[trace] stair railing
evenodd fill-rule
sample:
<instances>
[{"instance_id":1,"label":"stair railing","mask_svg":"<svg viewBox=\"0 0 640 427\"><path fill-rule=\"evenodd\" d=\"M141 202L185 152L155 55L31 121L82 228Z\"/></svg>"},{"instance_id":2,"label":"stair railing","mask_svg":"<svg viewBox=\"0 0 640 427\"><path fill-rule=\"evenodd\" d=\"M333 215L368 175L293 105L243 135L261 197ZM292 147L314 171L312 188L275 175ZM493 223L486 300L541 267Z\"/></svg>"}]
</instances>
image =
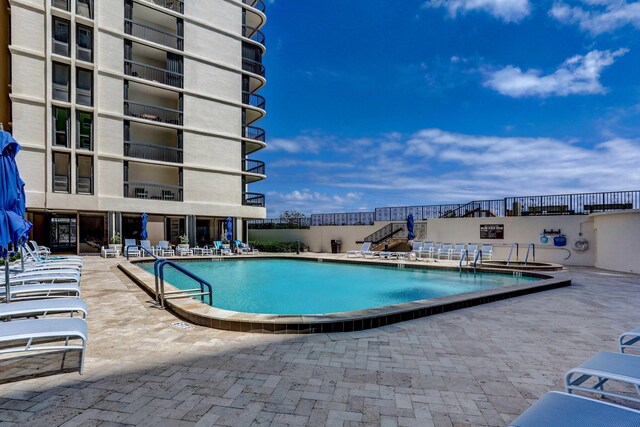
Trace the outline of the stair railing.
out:
<instances>
[{"instance_id":1,"label":"stair railing","mask_svg":"<svg viewBox=\"0 0 640 427\"><path fill-rule=\"evenodd\" d=\"M518 261L519 257L519 244L517 243L513 243L511 246L506 264L507 265L511 264L510 263L514 246L516 249L516 261Z\"/></svg>"},{"instance_id":2,"label":"stair railing","mask_svg":"<svg viewBox=\"0 0 640 427\"><path fill-rule=\"evenodd\" d=\"M531 251L533 256L533 260L535 263L535 244L533 243L529 243L527 247L527 250L524 262L525 265L527 265L530 252Z\"/></svg>"}]
</instances>

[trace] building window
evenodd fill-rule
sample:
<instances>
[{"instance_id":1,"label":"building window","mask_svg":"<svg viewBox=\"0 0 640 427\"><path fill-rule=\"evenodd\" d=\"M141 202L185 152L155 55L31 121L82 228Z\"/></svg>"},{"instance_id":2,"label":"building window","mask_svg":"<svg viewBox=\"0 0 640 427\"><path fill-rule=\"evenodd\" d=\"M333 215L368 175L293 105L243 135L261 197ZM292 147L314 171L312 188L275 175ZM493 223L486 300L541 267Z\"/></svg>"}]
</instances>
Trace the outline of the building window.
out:
<instances>
[{"instance_id":1,"label":"building window","mask_svg":"<svg viewBox=\"0 0 640 427\"><path fill-rule=\"evenodd\" d=\"M54 152L53 155L53 191L59 193L70 193L70 154Z\"/></svg>"},{"instance_id":2,"label":"building window","mask_svg":"<svg viewBox=\"0 0 640 427\"><path fill-rule=\"evenodd\" d=\"M87 150L93 150L92 143L93 118L93 114L88 112L81 111L77 111L77 148Z\"/></svg>"},{"instance_id":3,"label":"building window","mask_svg":"<svg viewBox=\"0 0 640 427\"><path fill-rule=\"evenodd\" d=\"M77 183L76 194L93 194L93 156L78 155L76 160L77 174Z\"/></svg>"},{"instance_id":4,"label":"building window","mask_svg":"<svg viewBox=\"0 0 640 427\"><path fill-rule=\"evenodd\" d=\"M88 27L80 25L77 25L76 44L77 42L76 59L87 62L93 62L93 38L92 29Z\"/></svg>"},{"instance_id":5,"label":"building window","mask_svg":"<svg viewBox=\"0 0 640 427\"><path fill-rule=\"evenodd\" d=\"M52 0L52 5L53 7L67 11L70 11L70 1L68 0Z\"/></svg>"},{"instance_id":6,"label":"building window","mask_svg":"<svg viewBox=\"0 0 640 427\"><path fill-rule=\"evenodd\" d=\"M82 16L86 18L93 19L93 0L77 0L76 5L76 14L80 16Z\"/></svg>"},{"instance_id":7,"label":"building window","mask_svg":"<svg viewBox=\"0 0 640 427\"><path fill-rule=\"evenodd\" d=\"M54 17L53 20L53 53L64 56L69 56L70 27L69 21Z\"/></svg>"},{"instance_id":8,"label":"building window","mask_svg":"<svg viewBox=\"0 0 640 427\"><path fill-rule=\"evenodd\" d=\"M70 128L69 124L70 114L70 110L66 108L54 107L53 108L54 134L53 143L54 147L55 146L69 147L69 142Z\"/></svg>"},{"instance_id":9,"label":"building window","mask_svg":"<svg viewBox=\"0 0 640 427\"><path fill-rule=\"evenodd\" d=\"M53 62L53 99L61 101L70 102L70 67L69 65Z\"/></svg>"},{"instance_id":10,"label":"building window","mask_svg":"<svg viewBox=\"0 0 640 427\"><path fill-rule=\"evenodd\" d=\"M87 70L79 68L77 70L77 78L76 99L76 103L81 105L92 106L92 96L93 74L92 70Z\"/></svg>"}]
</instances>

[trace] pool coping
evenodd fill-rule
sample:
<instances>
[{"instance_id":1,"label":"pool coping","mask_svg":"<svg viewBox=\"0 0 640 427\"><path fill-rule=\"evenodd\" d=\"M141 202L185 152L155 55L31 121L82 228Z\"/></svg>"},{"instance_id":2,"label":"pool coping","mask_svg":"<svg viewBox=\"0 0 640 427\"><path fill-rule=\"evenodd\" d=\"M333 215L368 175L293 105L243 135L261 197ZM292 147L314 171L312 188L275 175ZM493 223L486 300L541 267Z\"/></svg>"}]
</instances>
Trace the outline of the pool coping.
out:
<instances>
[{"instance_id":1,"label":"pool coping","mask_svg":"<svg viewBox=\"0 0 640 427\"><path fill-rule=\"evenodd\" d=\"M357 331L389 325L395 323L529 294L571 285L571 279L566 272L541 273L537 272L500 269L478 268L479 272L513 275L514 273L527 277L534 277L542 279L531 284L510 286L404 303L362 310L322 315L277 315L236 312L213 307L191 298L166 300L166 307L176 315L194 324L219 329L240 332L279 334L299 334L345 332ZM458 271L457 267L438 265L428 265L407 261L387 262L358 258L337 259L308 256L274 254L266 255L222 257L180 257L171 259L178 261L198 261L218 259L228 262L239 259L294 259L310 261L390 266L402 266L398 268L411 268ZM117 267L151 296L155 296L155 276L135 264L152 261L149 257L130 261L121 261ZM167 292L180 290L166 282L165 287Z\"/></svg>"}]
</instances>

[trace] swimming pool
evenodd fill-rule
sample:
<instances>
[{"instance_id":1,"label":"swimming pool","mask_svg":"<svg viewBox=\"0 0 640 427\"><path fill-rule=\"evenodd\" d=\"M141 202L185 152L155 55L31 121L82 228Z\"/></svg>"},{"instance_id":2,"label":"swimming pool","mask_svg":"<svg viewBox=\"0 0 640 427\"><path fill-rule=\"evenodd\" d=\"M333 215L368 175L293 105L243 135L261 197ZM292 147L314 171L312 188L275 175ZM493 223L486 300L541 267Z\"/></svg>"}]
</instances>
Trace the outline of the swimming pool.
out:
<instances>
[{"instance_id":1,"label":"swimming pool","mask_svg":"<svg viewBox=\"0 0 640 427\"><path fill-rule=\"evenodd\" d=\"M470 292L475 292L521 284L528 284L539 279L531 277L515 277L503 274L481 273L477 274L438 270L354 264L287 259L235 259L222 261L192 261L180 263L192 272L210 282L213 287L213 306L225 310L248 313L283 315L315 315L356 311ZM168 267L165 271L165 280L181 290L193 287L193 282ZM146 271L153 272L153 264L141 264Z\"/></svg>"}]
</instances>

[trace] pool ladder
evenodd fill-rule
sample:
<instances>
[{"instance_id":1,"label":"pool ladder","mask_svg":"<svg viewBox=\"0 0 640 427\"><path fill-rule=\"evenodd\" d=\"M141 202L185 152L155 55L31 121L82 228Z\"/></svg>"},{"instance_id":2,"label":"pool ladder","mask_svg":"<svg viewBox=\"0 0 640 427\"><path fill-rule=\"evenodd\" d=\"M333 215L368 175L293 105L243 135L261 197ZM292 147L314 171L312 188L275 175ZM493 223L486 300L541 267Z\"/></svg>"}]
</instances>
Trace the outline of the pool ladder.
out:
<instances>
[{"instance_id":1,"label":"pool ladder","mask_svg":"<svg viewBox=\"0 0 640 427\"><path fill-rule=\"evenodd\" d=\"M473 268L474 276L477 272L477 267L478 261L480 262L480 266L482 266L482 250L478 250L475 255L473 263ZM466 259L467 261L467 267L469 267L469 254L467 249L465 249L462 254L459 264L459 271L462 272L462 265L464 260Z\"/></svg>"},{"instance_id":2,"label":"pool ladder","mask_svg":"<svg viewBox=\"0 0 640 427\"><path fill-rule=\"evenodd\" d=\"M529 243L527 247L527 251L525 256L524 265L527 265L530 253L531 253L533 257L533 261L535 262L535 244L533 243ZM510 263L514 247L515 247L516 251L516 261L518 261L519 245L518 243L513 243L511 246L506 265L508 266Z\"/></svg>"}]
</instances>

